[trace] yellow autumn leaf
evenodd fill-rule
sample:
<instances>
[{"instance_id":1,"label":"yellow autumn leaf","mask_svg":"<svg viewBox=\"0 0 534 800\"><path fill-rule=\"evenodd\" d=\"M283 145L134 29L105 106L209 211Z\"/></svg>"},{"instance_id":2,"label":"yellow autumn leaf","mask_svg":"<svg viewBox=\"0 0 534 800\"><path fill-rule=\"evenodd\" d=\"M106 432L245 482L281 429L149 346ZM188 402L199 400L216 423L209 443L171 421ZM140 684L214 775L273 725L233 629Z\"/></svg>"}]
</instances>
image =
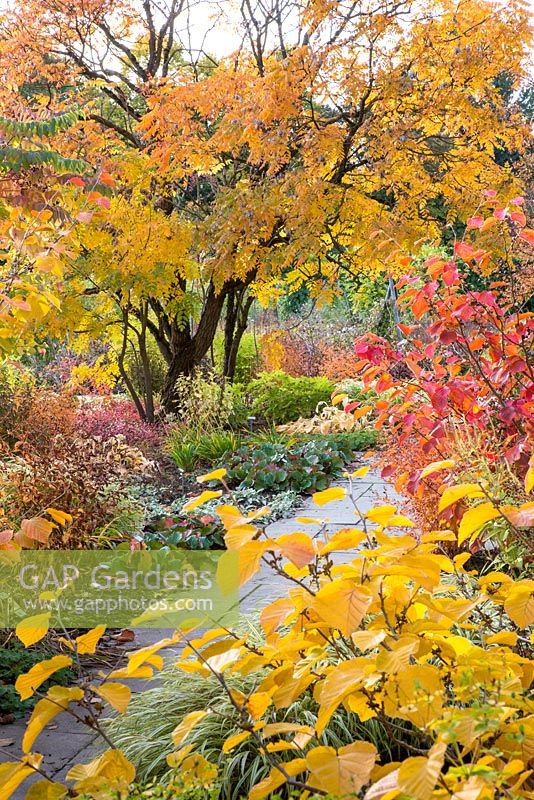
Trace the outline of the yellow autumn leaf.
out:
<instances>
[{"instance_id":1,"label":"yellow autumn leaf","mask_svg":"<svg viewBox=\"0 0 534 800\"><path fill-rule=\"evenodd\" d=\"M365 477L368 473L371 467L367 466L363 466L358 469L351 473L350 472L350 477L352 478L361 477Z\"/></svg>"},{"instance_id":2,"label":"yellow autumn leaf","mask_svg":"<svg viewBox=\"0 0 534 800\"><path fill-rule=\"evenodd\" d=\"M304 733L310 735L314 735L314 729L310 726L295 723L283 722L279 722L277 723L268 723L261 731L263 738L267 738L284 733Z\"/></svg>"},{"instance_id":3,"label":"yellow autumn leaf","mask_svg":"<svg viewBox=\"0 0 534 800\"><path fill-rule=\"evenodd\" d=\"M387 504L369 510L366 515L367 518L381 526L386 526L393 517L397 515L397 510L395 506Z\"/></svg>"},{"instance_id":4,"label":"yellow autumn leaf","mask_svg":"<svg viewBox=\"0 0 534 800\"><path fill-rule=\"evenodd\" d=\"M226 475L228 471L224 468L219 468L207 474L197 477L197 482L202 483L208 482L214 480L222 480Z\"/></svg>"},{"instance_id":5,"label":"yellow autumn leaf","mask_svg":"<svg viewBox=\"0 0 534 800\"><path fill-rule=\"evenodd\" d=\"M172 740L175 745L179 747L187 736L199 722L207 716L209 712L206 710L199 710L188 713L183 719L175 728L172 733Z\"/></svg>"},{"instance_id":6,"label":"yellow autumn leaf","mask_svg":"<svg viewBox=\"0 0 534 800\"><path fill-rule=\"evenodd\" d=\"M329 503L341 500L347 495L347 491L341 487L332 487L330 488L313 494L312 497L314 503L319 506L323 506Z\"/></svg>"},{"instance_id":7,"label":"yellow autumn leaf","mask_svg":"<svg viewBox=\"0 0 534 800\"><path fill-rule=\"evenodd\" d=\"M228 550L237 550L250 541L252 541L258 532L258 529L255 525L245 524L240 526L233 526L226 531L224 538L225 543Z\"/></svg>"},{"instance_id":8,"label":"yellow autumn leaf","mask_svg":"<svg viewBox=\"0 0 534 800\"><path fill-rule=\"evenodd\" d=\"M469 509L463 514L458 531L458 544L461 544L482 528L488 522L500 516L500 510L492 503L486 502Z\"/></svg>"},{"instance_id":9,"label":"yellow autumn leaf","mask_svg":"<svg viewBox=\"0 0 534 800\"><path fill-rule=\"evenodd\" d=\"M534 623L534 580L523 580L507 586L507 595L504 604L504 608L509 617L519 628L523 629L528 627Z\"/></svg>"},{"instance_id":10,"label":"yellow autumn leaf","mask_svg":"<svg viewBox=\"0 0 534 800\"><path fill-rule=\"evenodd\" d=\"M340 393L342 394L336 394L332 396L332 398L331 402L333 406L335 406L341 403L345 403L343 402L348 399L348 395L344 393Z\"/></svg>"},{"instance_id":11,"label":"yellow autumn leaf","mask_svg":"<svg viewBox=\"0 0 534 800\"><path fill-rule=\"evenodd\" d=\"M248 796L248 800L260 800L272 793L286 782L286 777L277 768L273 767L268 776L253 787ZM294 776L307 769L306 759L295 759L289 762L284 762L284 770L286 774Z\"/></svg>"},{"instance_id":12,"label":"yellow autumn leaf","mask_svg":"<svg viewBox=\"0 0 534 800\"><path fill-rule=\"evenodd\" d=\"M349 635L357 630L368 608L372 601L372 597L368 589L346 579L337 579L324 585L312 600L311 605L318 615L329 625L340 630L345 635Z\"/></svg>"},{"instance_id":13,"label":"yellow autumn leaf","mask_svg":"<svg viewBox=\"0 0 534 800\"><path fill-rule=\"evenodd\" d=\"M511 631L501 631L486 638L486 644L496 644L508 646L513 647L517 644L518 638L518 633Z\"/></svg>"},{"instance_id":14,"label":"yellow autumn leaf","mask_svg":"<svg viewBox=\"0 0 534 800\"><path fill-rule=\"evenodd\" d=\"M417 637L411 636L404 636L392 644L389 649L383 649L378 655L376 659L376 669L381 672L390 673L396 673L400 672L407 667L410 662L410 657L419 649L419 641Z\"/></svg>"},{"instance_id":15,"label":"yellow autumn leaf","mask_svg":"<svg viewBox=\"0 0 534 800\"><path fill-rule=\"evenodd\" d=\"M256 720L260 719L272 702L272 697L268 692L262 691L251 694L246 705L248 711L253 719Z\"/></svg>"},{"instance_id":16,"label":"yellow autumn leaf","mask_svg":"<svg viewBox=\"0 0 534 800\"><path fill-rule=\"evenodd\" d=\"M184 504L181 510L184 511L191 511L212 499L218 498L222 496L222 491L220 490L215 491L205 490L198 496L190 500Z\"/></svg>"},{"instance_id":17,"label":"yellow autumn leaf","mask_svg":"<svg viewBox=\"0 0 534 800\"><path fill-rule=\"evenodd\" d=\"M29 719L23 739L22 746L23 752L29 753L35 741L48 723L56 716L68 708L70 702L82 700L84 694L83 690L77 687L70 687L54 686L49 689L46 697L40 700L35 706Z\"/></svg>"},{"instance_id":18,"label":"yellow autumn leaf","mask_svg":"<svg viewBox=\"0 0 534 800\"><path fill-rule=\"evenodd\" d=\"M65 778L69 781L76 781L75 787L78 794L91 794L101 790L114 790L119 793L127 789L130 784L134 781L136 773L135 766L117 749L108 751L87 764L79 764L70 769Z\"/></svg>"},{"instance_id":19,"label":"yellow autumn leaf","mask_svg":"<svg viewBox=\"0 0 534 800\"><path fill-rule=\"evenodd\" d=\"M408 758L400 765L398 776L398 789L415 800L429 800L439 778L443 766L446 747L444 743L438 742L430 749L428 757L420 756Z\"/></svg>"},{"instance_id":20,"label":"yellow autumn leaf","mask_svg":"<svg viewBox=\"0 0 534 800\"><path fill-rule=\"evenodd\" d=\"M50 659L44 660L35 665L26 673L17 677L15 684L15 688L23 701L31 697L35 691L40 686L53 674L57 671L71 665L73 661L69 656L59 655Z\"/></svg>"},{"instance_id":21,"label":"yellow autumn leaf","mask_svg":"<svg viewBox=\"0 0 534 800\"><path fill-rule=\"evenodd\" d=\"M447 469L447 470L452 469L456 464L455 460L450 459L445 460L433 462L428 465L422 470L420 478L424 478L435 473L435 472Z\"/></svg>"},{"instance_id":22,"label":"yellow autumn leaf","mask_svg":"<svg viewBox=\"0 0 534 800\"><path fill-rule=\"evenodd\" d=\"M68 523L72 523L73 519L72 515L60 510L50 507L45 510L52 518L54 521L63 526Z\"/></svg>"},{"instance_id":23,"label":"yellow autumn leaf","mask_svg":"<svg viewBox=\"0 0 534 800\"><path fill-rule=\"evenodd\" d=\"M180 749L174 752L167 755L166 760L168 766L174 769L179 767L183 761L191 752L194 748L194 744L190 744L180 748Z\"/></svg>"},{"instance_id":24,"label":"yellow autumn leaf","mask_svg":"<svg viewBox=\"0 0 534 800\"><path fill-rule=\"evenodd\" d=\"M446 488L442 494L439 501L438 510L440 513L453 504L464 498L478 498L486 496L478 484L470 483L464 483L458 485Z\"/></svg>"},{"instance_id":25,"label":"yellow autumn leaf","mask_svg":"<svg viewBox=\"0 0 534 800\"><path fill-rule=\"evenodd\" d=\"M306 762L309 772L307 782L316 789L325 791L336 796L343 796L356 793L368 782L377 757L377 750L370 742L356 741L337 750L333 747L323 746L317 747L309 751L306 756Z\"/></svg>"},{"instance_id":26,"label":"yellow autumn leaf","mask_svg":"<svg viewBox=\"0 0 534 800\"><path fill-rule=\"evenodd\" d=\"M68 791L66 786L55 782L51 782L47 780L39 780L30 787L25 797L25 800L61 800L66 797Z\"/></svg>"},{"instance_id":27,"label":"yellow autumn leaf","mask_svg":"<svg viewBox=\"0 0 534 800\"><path fill-rule=\"evenodd\" d=\"M126 713L131 697L131 689L126 685L115 682L106 682L92 689L105 700L116 710L122 714Z\"/></svg>"},{"instance_id":28,"label":"yellow autumn leaf","mask_svg":"<svg viewBox=\"0 0 534 800\"><path fill-rule=\"evenodd\" d=\"M35 775L35 770L23 761L18 762L8 762L0 765L0 800L8 800L14 792L26 778L31 775Z\"/></svg>"},{"instance_id":29,"label":"yellow autumn leaf","mask_svg":"<svg viewBox=\"0 0 534 800\"><path fill-rule=\"evenodd\" d=\"M313 541L308 535L302 532L293 532L295 533L285 534L276 539L276 543L282 554L294 564L299 569L309 564L315 558L316 554Z\"/></svg>"},{"instance_id":30,"label":"yellow autumn leaf","mask_svg":"<svg viewBox=\"0 0 534 800\"><path fill-rule=\"evenodd\" d=\"M318 543L318 550L320 555L325 555L333 551L351 550L357 548L367 537L367 533L355 528L346 528L338 531L333 535L323 544Z\"/></svg>"},{"instance_id":31,"label":"yellow autumn leaf","mask_svg":"<svg viewBox=\"0 0 534 800\"><path fill-rule=\"evenodd\" d=\"M225 740L222 750L223 753L228 753L243 741L244 741L251 735L251 731L245 731L234 735Z\"/></svg>"},{"instance_id":32,"label":"yellow autumn leaf","mask_svg":"<svg viewBox=\"0 0 534 800\"><path fill-rule=\"evenodd\" d=\"M178 630L172 637L168 637L128 655L128 664L126 668L128 676L133 677L133 675L138 669L142 665L146 663L153 664L153 656L165 647L175 644L183 638L183 634Z\"/></svg>"},{"instance_id":33,"label":"yellow autumn leaf","mask_svg":"<svg viewBox=\"0 0 534 800\"><path fill-rule=\"evenodd\" d=\"M208 787L214 781L218 773L217 765L209 761L202 755L198 753L192 753L183 760L180 766L180 778L187 788L188 785L198 787L199 782L204 787Z\"/></svg>"},{"instance_id":34,"label":"yellow autumn leaf","mask_svg":"<svg viewBox=\"0 0 534 800\"><path fill-rule=\"evenodd\" d=\"M22 621L17 627L15 631L16 635L25 646L29 647L44 638L49 629L49 625L50 613L44 613L30 617Z\"/></svg>"},{"instance_id":35,"label":"yellow autumn leaf","mask_svg":"<svg viewBox=\"0 0 534 800\"><path fill-rule=\"evenodd\" d=\"M78 654L94 654L97 646L106 629L106 625L100 625L85 633L75 638L75 647Z\"/></svg>"}]
</instances>

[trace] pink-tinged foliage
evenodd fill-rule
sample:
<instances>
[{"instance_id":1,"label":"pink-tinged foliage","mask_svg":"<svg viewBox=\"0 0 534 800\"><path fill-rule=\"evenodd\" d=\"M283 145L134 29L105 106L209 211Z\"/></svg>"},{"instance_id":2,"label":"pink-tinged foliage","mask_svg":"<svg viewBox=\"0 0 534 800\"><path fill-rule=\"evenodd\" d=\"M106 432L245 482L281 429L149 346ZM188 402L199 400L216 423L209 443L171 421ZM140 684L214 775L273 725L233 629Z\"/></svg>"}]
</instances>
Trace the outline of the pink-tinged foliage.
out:
<instances>
[{"instance_id":1,"label":"pink-tinged foliage","mask_svg":"<svg viewBox=\"0 0 534 800\"><path fill-rule=\"evenodd\" d=\"M91 402L81 406L77 412L76 425L78 435L85 437L98 437L105 441L118 435L123 435L126 443L146 449L154 449L158 447L165 432L163 424L150 424L141 420L133 403L129 400L109 398Z\"/></svg>"},{"instance_id":2,"label":"pink-tinged foliage","mask_svg":"<svg viewBox=\"0 0 534 800\"><path fill-rule=\"evenodd\" d=\"M396 442L397 464L389 474L399 476L398 454L415 443L426 463L457 456L451 425L478 432L486 463L504 459L511 474L523 482L534 451L534 315L515 302L514 292L500 292L507 285L501 281L482 291L471 290L463 276L465 262L472 264L488 263L493 254L468 242L457 242L452 259L437 257L428 258L421 267L414 263L410 272L397 282L399 304L407 324L402 324L403 343L394 343L369 333L355 341L355 351L359 358L359 370L365 384L379 393L388 392L377 404L377 427L386 427ZM420 488L422 470L411 466L397 485L414 495ZM502 225L524 225L523 217L518 219L506 208ZM516 239L525 231L514 228L513 233Z\"/></svg>"}]
</instances>

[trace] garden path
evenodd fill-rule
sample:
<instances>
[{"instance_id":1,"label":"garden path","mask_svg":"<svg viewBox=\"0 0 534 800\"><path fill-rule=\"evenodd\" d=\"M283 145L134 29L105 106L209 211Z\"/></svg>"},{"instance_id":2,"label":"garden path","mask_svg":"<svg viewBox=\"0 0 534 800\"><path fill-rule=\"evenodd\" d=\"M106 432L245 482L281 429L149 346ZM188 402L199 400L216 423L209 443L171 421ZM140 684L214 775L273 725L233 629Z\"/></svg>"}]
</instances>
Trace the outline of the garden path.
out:
<instances>
[{"instance_id":1,"label":"garden path","mask_svg":"<svg viewBox=\"0 0 534 800\"><path fill-rule=\"evenodd\" d=\"M37 749L44 755L43 764L56 780L62 780L70 768L77 763L86 763L96 756L98 744L95 736L69 715L61 714L43 732L39 738ZM317 508L311 497L305 500L292 518L280 520L270 525L268 529L273 536L303 530L303 524L297 521L298 516L324 519L329 530L358 525L358 519L353 504L349 498L330 503L322 509ZM271 601L283 595L287 587L287 582L264 565L259 573L241 589L240 614L246 614L260 610ZM361 515L382 502L400 506L402 499L390 485L386 484L376 471L371 470L365 477L357 479L356 490L357 504ZM25 720L0 727L0 763L20 757L22 737L25 729ZM150 645L169 635L172 631L165 629L138 629L131 648L136 649ZM23 800L33 779L23 783L12 796L11 800ZM354 551L336 553L336 559L340 564L354 557ZM146 687L149 681L132 681L134 691L139 691ZM320 525L305 524L306 533L314 534L319 530ZM174 649L166 650L168 659L174 657L181 648L178 644ZM338 480L332 486L348 487L348 480Z\"/></svg>"}]
</instances>

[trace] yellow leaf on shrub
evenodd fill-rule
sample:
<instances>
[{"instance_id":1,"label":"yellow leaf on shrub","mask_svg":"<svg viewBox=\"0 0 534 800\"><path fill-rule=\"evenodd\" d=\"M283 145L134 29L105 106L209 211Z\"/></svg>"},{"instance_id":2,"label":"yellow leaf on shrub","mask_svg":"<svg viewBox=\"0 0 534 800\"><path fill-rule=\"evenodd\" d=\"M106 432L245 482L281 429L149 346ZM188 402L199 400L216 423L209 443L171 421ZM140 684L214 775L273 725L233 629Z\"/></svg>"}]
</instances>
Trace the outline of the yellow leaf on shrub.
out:
<instances>
[{"instance_id":1,"label":"yellow leaf on shrub","mask_svg":"<svg viewBox=\"0 0 534 800\"><path fill-rule=\"evenodd\" d=\"M333 535L323 544L319 543L318 548L320 554L324 555L335 551L356 549L367 537L366 533L355 528L346 528L338 531Z\"/></svg>"},{"instance_id":2,"label":"yellow leaf on shrub","mask_svg":"<svg viewBox=\"0 0 534 800\"><path fill-rule=\"evenodd\" d=\"M194 744L189 744L170 754L166 756L166 761L169 767L174 768L178 768L186 757L189 755L194 748Z\"/></svg>"},{"instance_id":3,"label":"yellow leaf on shrub","mask_svg":"<svg viewBox=\"0 0 534 800\"><path fill-rule=\"evenodd\" d=\"M251 735L250 731L245 731L234 735L225 740L222 750L223 753L228 753L243 741L247 739Z\"/></svg>"},{"instance_id":4,"label":"yellow leaf on shrub","mask_svg":"<svg viewBox=\"0 0 534 800\"><path fill-rule=\"evenodd\" d=\"M449 460L444 460L430 463L422 470L420 478L424 478L437 472L446 469L452 469L456 464L455 460L447 459Z\"/></svg>"},{"instance_id":5,"label":"yellow leaf on shrub","mask_svg":"<svg viewBox=\"0 0 534 800\"><path fill-rule=\"evenodd\" d=\"M34 665L27 673L21 675L16 679L15 688L18 692L22 701L26 700L32 696L37 688L43 684L49 677L57 671L71 665L73 660L67 656L59 655Z\"/></svg>"},{"instance_id":6,"label":"yellow leaf on shrub","mask_svg":"<svg viewBox=\"0 0 534 800\"><path fill-rule=\"evenodd\" d=\"M67 709L71 701L78 701L83 698L84 692L79 687L68 687L54 686L49 689L46 697L40 700L36 705L31 714L23 739L22 746L23 752L28 752L32 749L33 744L45 727L55 716Z\"/></svg>"},{"instance_id":7,"label":"yellow leaf on shrub","mask_svg":"<svg viewBox=\"0 0 534 800\"><path fill-rule=\"evenodd\" d=\"M341 487L331 487L331 488L312 494L313 501L316 505L321 506L343 499L347 494L345 489Z\"/></svg>"},{"instance_id":8,"label":"yellow leaf on shrub","mask_svg":"<svg viewBox=\"0 0 534 800\"><path fill-rule=\"evenodd\" d=\"M35 775L35 770L30 766L22 762L8 762L0 765L0 800L7 800L25 779L31 775Z\"/></svg>"},{"instance_id":9,"label":"yellow leaf on shrub","mask_svg":"<svg viewBox=\"0 0 534 800\"><path fill-rule=\"evenodd\" d=\"M266 637L273 633L290 612L294 610L294 606L291 600L285 598L281 598L272 602L262 610L260 617L260 623Z\"/></svg>"},{"instance_id":10,"label":"yellow leaf on shrub","mask_svg":"<svg viewBox=\"0 0 534 800\"><path fill-rule=\"evenodd\" d=\"M247 800L260 800L275 791L286 782L286 777L277 768L273 767L268 776L251 789ZM307 769L306 760L301 758L284 763L283 767L285 772L293 777Z\"/></svg>"},{"instance_id":11,"label":"yellow leaf on shrub","mask_svg":"<svg viewBox=\"0 0 534 800\"><path fill-rule=\"evenodd\" d=\"M205 757L198 753L193 753L184 759L180 766L180 779L184 782L186 787L189 785L197 787L199 783L205 787L209 786L215 779L218 773L217 766L213 763L208 761Z\"/></svg>"},{"instance_id":12,"label":"yellow leaf on shrub","mask_svg":"<svg viewBox=\"0 0 534 800\"><path fill-rule=\"evenodd\" d=\"M534 580L523 580L515 583L507 589L507 596L504 603L504 609L512 621L520 628L526 628L534 623Z\"/></svg>"},{"instance_id":13,"label":"yellow leaf on shrub","mask_svg":"<svg viewBox=\"0 0 534 800\"><path fill-rule=\"evenodd\" d=\"M332 398L331 402L334 406L344 402L344 401L349 398L347 394L336 394L332 396Z\"/></svg>"},{"instance_id":14,"label":"yellow leaf on shrub","mask_svg":"<svg viewBox=\"0 0 534 800\"><path fill-rule=\"evenodd\" d=\"M79 654L94 654L97 646L106 629L106 625L99 625L86 633L75 638L76 649Z\"/></svg>"},{"instance_id":15,"label":"yellow leaf on shrub","mask_svg":"<svg viewBox=\"0 0 534 800\"><path fill-rule=\"evenodd\" d=\"M272 704L272 698L269 693L260 691L261 692L256 692L251 695L247 703L247 709L254 720L257 720L261 718L266 710Z\"/></svg>"},{"instance_id":16,"label":"yellow leaf on shrub","mask_svg":"<svg viewBox=\"0 0 534 800\"><path fill-rule=\"evenodd\" d=\"M464 514L460 523L458 534L458 544L461 544L469 538L476 532L482 528L486 523L501 516L499 509L492 503L486 502L467 510Z\"/></svg>"},{"instance_id":17,"label":"yellow leaf on shrub","mask_svg":"<svg viewBox=\"0 0 534 800\"><path fill-rule=\"evenodd\" d=\"M276 542L283 556L287 558L299 569L307 565L314 559L316 554L313 541L308 535L302 532L293 532L295 533L285 534L279 537Z\"/></svg>"},{"instance_id":18,"label":"yellow leaf on shrub","mask_svg":"<svg viewBox=\"0 0 534 800\"><path fill-rule=\"evenodd\" d=\"M206 710L198 710L187 714L183 719L175 728L172 733L172 741L176 746L180 746L189 733L190 733L199 722L207 716L209 712Z\"/></svg>"},{"instance_id":19,"label":"yellow leaf on shrub","mask_svg":"<svg viewBox=\"0 0 534 800\"><path fill-rule=\"evenodd\" d=\"M306 763L309 770L308 783L315 788L339 796L356 793L369 781L371 773L376 761L377 749L370 743L362 741L356 741L337 750L333 747L323 746L317 747L309 751L306 756Z\"/></svg>"},{"instance_id":20,"label":"yellow leaf on shrub","mask_svg":"<svg viewBox=\"0 0 534 800\"><path fill-rule=\"evenodd\" d=\"M382 526L386 526L392 518L397 515L397 510L395 506L391 505L384 505L372 509L367 512L366 517L372 521Z\"/></svg>"},{"instance_id":21,"label":"yellow leaf on shrub","mask_svg":"<svg viewBox=\"0 0 534 800\"><path fill-rule=\"evenodd\" d=\"M67 787L58 783L45 780L39 780L30 787L25 797L25 800L62 800L67 794Z\"/></svg>"},{"instance_id":22,"label":"yellow leaf on shrub","mask_svg":"<svg viewBox=\"0 0 534 800\"><path fill-rule=\"evenodd\" d=\"M118 750L110 750L86 765L79 764L74 766L67 774L66 779L70 781L76 781L75 787L78 794L89 794L104 790L114 790L118 792L125 791L135 778L136 772L134 765Z\"/></svg>"},{"instance_id":23,"label":"yellow leaf on shrub","mask_svg":"<svg viewBox=\"0 0 534 800\"><path fill-rule=\"evenodd\" d=\"M322 587L313 599L311 605L318 615L329 625L340 630L345 635L349 635L357 630L372 601L372 596L367 588L360 586L349 580L338 579L328 583Z\"/></svg>"},{"instance_id":24,"label":"yellow leaf on shrub","mask_svg":"<svg viewBox=\"0 0 534 800\"><path fill-rule=\"evenodd\" d=\"M153 656L162 649L178 642L184 637L181 631L177 631L172 637L168 637L128 655L127 675L131 676L137 671L140 666L146 663L154 664Z\"/></svg>"},{"instance_id":25,"label":"yellow leaf on shrub","mask_svg":"<svg viewBox=\"0 0 534 800\"><path fill-rule=\"evenodd\" d=\"M225 543L228 550L237 550L249 541L253 540L258 531L258 528L252 525L247 524L239 526L232 527L225 532L224 539Z\"/></svg>"},{"instance_id":26,"label":"yellow leaf on shrub","mask_svg":"<svg viewBox=\"0 0 534 800\"><path fill-rule=\"evenodd\" d=\"M68 523L72 523L73 519L72 515L61 510L49 507L45 510L52 518L54 521L63 526Z\"/></svg>"},{"instance_id":27,"label":"yellow leaf on shrub","mask_svg":"<svg viewBox=\"0 0 534 800\"><path fill-rule=\"evenodd\" d=\"M222 491L220 490L215 491L205 490L198 496L190 500L184 504L181 510L184 511L188 511L193 510L208 501L222 496Z\"/></svg>"},{"instance_id":28,"label":"yellow leaf on shrub","mask_svg":"<svg viewBox=\"0 0 534 800\"><path fill-rule=\"evenodd\" d=\"M17 636L27 648L39 641L45 636L49 629L49 622L50 614L45 613L29 617L22 621L17 627L15 631Z\"/></svg>"},{"instance_id":29,"label":"yellow leaf on shrub","mask_svg":"<svg viewBox=\"0 0 534 800\"><path fill-rule=\"evenodd\" d=\"M126 713L131 697L131 691L129 687L123 684L112 682L106 682L94 688L94 691L105 700L116 710L122 714Z\"/></svg>"},{"instance_id":30,"label":"yellow leaf on shrub","mask_svg":"<svg viewBox=\"0 0 534 800\"><path fill-rule=\"evenodd\" d=\"M429 800L438 780L443 766L446 747L445 743L439 742L430 749L428 758L422 756L409 758L403 762L399 769L398 778L398 787L402 793L407 795L416 800Z\"/></svg>"},{"instance_id":31,"label":"yellow leaf on shrub","mask_svg":"<svg viewBox=\"0 0 534 800\"><path fill-rule=\"evenodd\" d=\"M219 468L207 474L197 477L197 482L201 483L208 482L214 480L220 480L226 476L227 472L226 468Z\"/></svg>"},{"instance_id":32,"label":"yellow leaf on shrub","mask_svg":"<svg viewBox=\"0 0 534 800\"><path fill-rule=\"evenodd\" d=\"M381 672L390 673L398 673L407 667L410 662L410 657L419 649L419 641L417 637L409 636L405 636L400 638L397 642L394 642L389 650L381 650L376 659L376 669Z\"/></svg>"},{"instance_id":33,"label":"yellow leaf on shrub","mask_svg":"<svg viewBox=\"0 0 534 800\"><path fill-rule=\"evenodd\" d=\"M311 735L314 735L314 729L310 726L296 723L282 722L277 723L271 723L266 725L262 730L262 734L263 738L267 738L284 733L303 733Z\"/></svg>"},{"instance_id":34,"label":"yellow leaf on shrub","mask_svg":"<svg viewBox=\"0 0 534 800\"><path fill-rule=\"evenodd\" d=\"M453 504L464 498L479 498L485 496L479 485L472 483L466 483L446 488L440 498L438 508L440 513Z\"/></svg>"},{"instance_id":35,"label":"yellow leaf on shrub","mask_svg":"<svg viewBox=\"0 0 534 800\"><path fill-rule=\"evenodd\" d=\"M486 644L498 644L513 647L517 644L518 638L518 633L511 631L500 631L500 632L487 637L486 640Z\"/></svg>"},{"instance_id":36,"label":"yellow leaf on shrub","mask_svg":"<svg viewBox=\"0 0 534 800\"><path fill-rule=\"evenodd\" d=\"M30 539L38 542L42 544L47 544L50 535L56 526L47 520L41 517L34 517L29 519L23 519L21 523L21 530L22 534Z\"/></svg>"}]
</instances>

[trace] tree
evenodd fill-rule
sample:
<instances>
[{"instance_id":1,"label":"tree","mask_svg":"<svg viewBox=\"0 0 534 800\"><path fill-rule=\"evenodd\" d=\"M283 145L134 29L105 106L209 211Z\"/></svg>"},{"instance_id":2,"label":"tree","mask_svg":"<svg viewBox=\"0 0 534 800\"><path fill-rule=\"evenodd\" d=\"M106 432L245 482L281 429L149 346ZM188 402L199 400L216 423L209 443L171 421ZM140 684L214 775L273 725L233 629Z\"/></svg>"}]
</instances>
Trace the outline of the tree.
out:
<instances>
[{"instance_id":1,"label":"tree","mask_svg":"<svg viewBox=\"0 0 534 800\"><path fill-rule=\"evenodd\" d=\"M530 133L515 109L506 105L496 81L505 72L515 88L522 82L528 38L528 15L520 0L499 7L491 2L395 2L247 1L241 5L242 48L219 63L180 41L179 33L200 7L184 0L172 0L164 8L151 1L110 5L106 2L59 4L54 0L21 4L5 16L0 66L12 87L37 78L48 87L51 109L66 103L62 88L85 109L85 119L58 136L63 153L103 165L117 182L110 209L93 214L90 246L77 265L74 294L81 296L79 279L90 293L93 313L108 310L111 292L125 339L132 335L141 348L145 336L154 336L168 366L162 402L172 410L176 377L194 369L207 354L220 321L224 317L226 373L230 374L253 297L263 301L306 284L311 297L330 297L339 291L339 274L374 274L391 268L391 256L421 239L440 235L443 225L464 218L483 187L492 186L502 194L520 191L509 165L496 163L495 150L508 148L520 153ZM120 216L133 201L154 245L137 269L131 258L117 260L117 252L128 251L129 236ZM109 231L117 245L110 282L105 274L106 244L97 244ZM152 224L172 228L159 253ZM17 66L7 59L17 48ZM125 277L128 291L115 290Z\"/></svg>"}]
</instances>

